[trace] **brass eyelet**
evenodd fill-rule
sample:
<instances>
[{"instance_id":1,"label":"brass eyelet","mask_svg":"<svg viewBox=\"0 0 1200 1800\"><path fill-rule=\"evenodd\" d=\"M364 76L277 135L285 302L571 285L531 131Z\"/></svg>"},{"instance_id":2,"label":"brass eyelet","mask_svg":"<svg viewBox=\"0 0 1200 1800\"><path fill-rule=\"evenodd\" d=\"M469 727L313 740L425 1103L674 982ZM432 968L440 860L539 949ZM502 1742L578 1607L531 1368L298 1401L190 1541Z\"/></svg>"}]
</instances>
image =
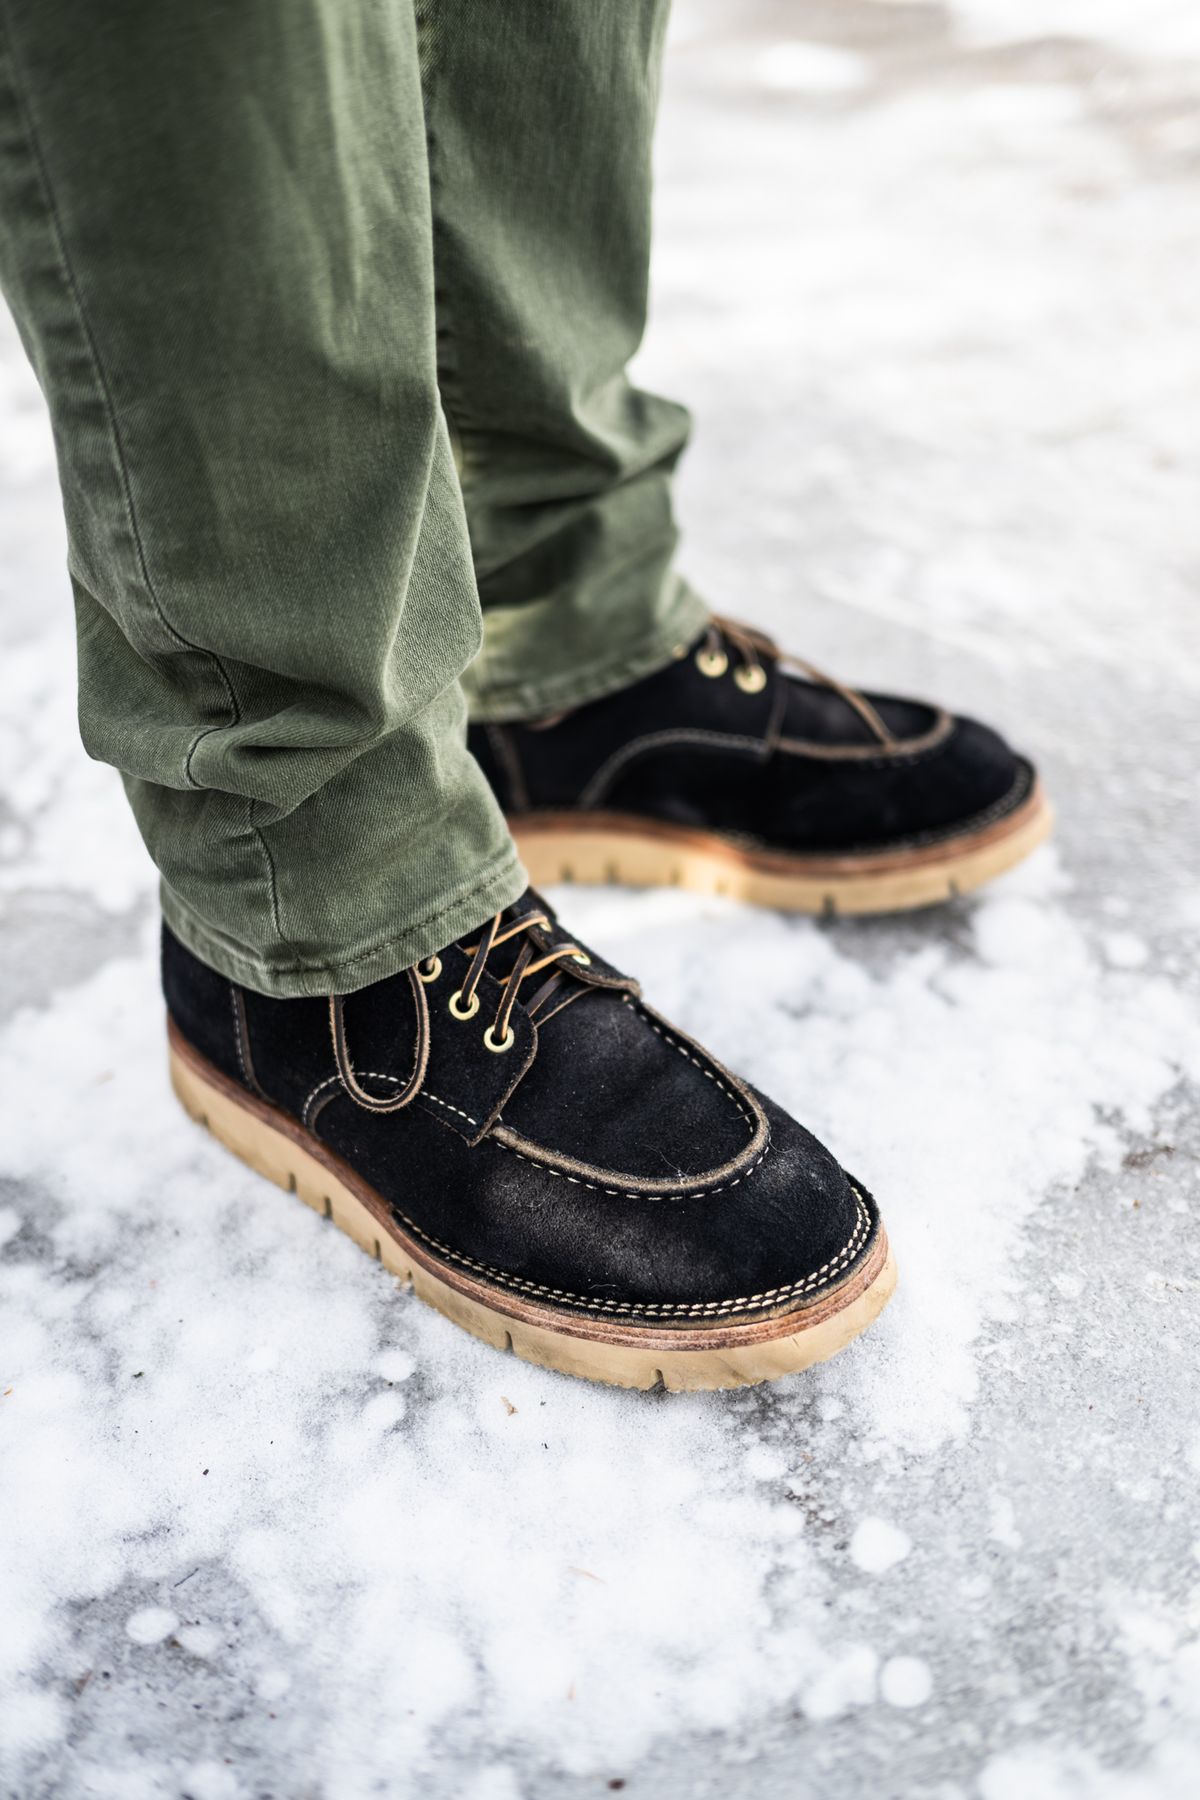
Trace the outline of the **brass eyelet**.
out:
<instances>
[{"instance_id":1,"label":"brass eyelet","mask_svg":"<svg viewBox=\"0 0 1200 1800\"><path fill-rule=\"evenodd\" d=\"M480 1004L477 992L471 996L469 1003L465 1008L460 1008L461 990L457 990L450 998L447 1007L454 1018L465 1021L471 1019L479 1009Z\"/></svg>"},{"instance_id":2,"label":"brass eyelet","mask_svg":"<svg viewBox=\"0 0 1200 1800\"><path fill-rule=\"evenodd\" d=\"M703 649L698 651L695 658L696 666L703 675L710 678L718 678L724 674L728 668L728 657L722 650L712 651Z\"/></svg>"},{"instance_id":3,"label":"brass eyelet","mask_svg":"<svg viewBox=\"0 0 1200 1800\"><path fill-rule=\"evenodd\" d=\"M583 966L590 966L592 962L592 958L586 951L580 950L576 950L572 952L572 960Z\"/></svg>"},{"instance_id":4,"label":"brass eyelet","mask_svg":"<svg viewBox=\"0 0 1200 1800\"><path fill-rule=\"evenodd\" d=\"M435 981L442 971L442 962L440 956L436 955L425 960L426 967L418 963L416 972L421 983L429 984Z\"/></svg>"},{"instance_id":5,"label":"brass eyelet","mask_svg":"<svg viewBox=\"0 0 1200 1800\"><path fill-rule=\"evenodd\" d=\"M495 1054L503 1053L510 1049L515 1041L515 1034L511 1027L507 1029L504 1039L499 1042L495 1041L493 1034L493 1027L489 1026L483 1034L483 1040L486 1047Z\"/></svg>"},{"instance_id":6,"label":"brass eyelet","mask_svg":"<svg viewBox=\"0 0 1200 1800\"><path fill-rule=\"evenodd\" d=\"M743 664L736 669L734 679L739 689L748 694L761 693L767 684L767 674L761 664Z\"/></svg>"}]
</instances>

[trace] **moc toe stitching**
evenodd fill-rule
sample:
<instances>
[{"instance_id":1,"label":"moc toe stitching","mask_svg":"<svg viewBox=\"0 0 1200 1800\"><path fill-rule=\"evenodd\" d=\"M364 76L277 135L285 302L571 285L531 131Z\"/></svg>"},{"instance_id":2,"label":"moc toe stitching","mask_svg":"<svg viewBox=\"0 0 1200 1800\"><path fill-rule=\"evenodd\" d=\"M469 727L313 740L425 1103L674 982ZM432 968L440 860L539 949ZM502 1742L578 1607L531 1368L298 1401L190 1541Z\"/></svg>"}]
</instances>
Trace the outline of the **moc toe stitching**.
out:
<instances>
[{"instance_id":1,"label":"moc toe stitching","mask_svg":"<svg viewBox=\"0 0 1200 1800\"><path fill-rule=\"evenodd\" d=\"M552 1176L608 1196L653 1202L687 1202L732 1189L746 1180L763 1164L771 1149L768 1122L763 1114L762 1129L768 1136L756 1158L730 1179L710 1187L670 1184L661 1189L650 1185L635 1187L617 1187L590 1180L535 1153L540 1147L516 1133L495 1127L478 1143L507 1151ZM467 1120L472 1125L479 1123L472 1116L424 1088L418 1100L430 1100ZM401 1085L398 1077L376 1072L361 1071L362 1078ZM339 1088L339 1076L325 1078L309 1097L309 1103L324 1089ZM312 1130L324 1107L309 1114L307 1102L300 1122ZM344 1097L340 1090L328 1096L331 1100ZM750 1117L739 1104L737 1110Z\"/></svg>"},{"instance_id":2,"label":"moc toe stitching","mask_svg":"<svg viewBox=\"0 0 1200 1800\"><path fill-rule=\"evenodd\" d=\"M946 747L959 723L955 716L944 710L938 710L934 726L911 738L895 740L892 749L875 744L829 743L786 736L773 740L771 748L785 754L825 761L852 761L862 768L889 768L914 764L935 755Z\"/></svg>"},{"instance_id":3,"label":"moc toe stitching","mask_svg":"<svg viewBox=\"0 0 1200 1800\"><path fill-rule=\"evenodd\" d=\"M732 1189L750 1177L766 1159L771 1147L768 1141L754 1162L744 1169L735 1177L718 1185L706 1188L664 1191L651 1188L622 1188L606 1186L556 1166L544 1158L531 1154L498 1135L492 1135L487 1141L518 1156L522 1160L542 1169L550 1175L608 1196L655 1202L688 1202Z\"/></svg>"},{"instance_id":4,"label":"moc toe stitching","mask_svg":"<svg viewBox=\"0 0 1200 1800\"><path fill-rule=\"evenodd\" d=\"M753 1094L701 1046L683 1034L675 1035L645 1003L628 994L620 997L655 1034L693 1066L725 1097L751 1130L749 1140L739 1151L714 1165L675 1180L640 1177L630 1171L596 1165L540 1142L497 1118L487 1139L556 1175L598 1192L638 1199L694 1199L731 1188L752 1174L764 1159L771 1145L770 1125L765 1112Z\"/></svg>"}]
</instances>

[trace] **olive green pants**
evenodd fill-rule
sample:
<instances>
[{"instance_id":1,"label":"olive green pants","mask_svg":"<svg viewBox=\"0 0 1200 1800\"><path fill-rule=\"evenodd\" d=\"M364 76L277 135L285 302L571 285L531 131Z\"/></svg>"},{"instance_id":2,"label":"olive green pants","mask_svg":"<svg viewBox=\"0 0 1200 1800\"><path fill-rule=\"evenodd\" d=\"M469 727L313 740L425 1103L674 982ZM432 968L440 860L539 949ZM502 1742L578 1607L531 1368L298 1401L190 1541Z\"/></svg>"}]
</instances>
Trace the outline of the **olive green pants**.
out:
<instances>
[{"instance_id":1,"label":"olive green pants","mask_svg":"<svg viewBox=\"0 0 1200 1800\"><path fill-rule=\"evenodd\" d=\"M649 241L649 153L665 25L666 0L84 0L0 0L0 279L51 410L67 524L78 633L80 720L87 751L120 769L178 936L229 976L276 996L354 989L429 954L519 894L525 880L503 819L464 742L467 703L480 718L522 717L591 699L659 666L704 621L702 605L672 573L671 471L687 435L684 411L629 385L624 368L644 329Z\"/></svg>"}]
</instances>

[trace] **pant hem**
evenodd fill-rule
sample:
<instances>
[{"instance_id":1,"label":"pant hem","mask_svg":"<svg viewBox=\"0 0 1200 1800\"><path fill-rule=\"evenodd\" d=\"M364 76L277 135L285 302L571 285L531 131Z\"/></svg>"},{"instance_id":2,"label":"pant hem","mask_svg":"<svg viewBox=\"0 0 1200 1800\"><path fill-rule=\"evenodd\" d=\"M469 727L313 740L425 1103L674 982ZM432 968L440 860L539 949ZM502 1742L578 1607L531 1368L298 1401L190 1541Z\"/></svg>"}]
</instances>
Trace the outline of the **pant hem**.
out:
<instances>
[{"instance_id":1,"label":"pant hem","mask_svg":"<svg viewBox=\"0 0 1200 1800\"><path fill-rule=\"evenodd\" d=\"M506 845L501 860L492 864L465 889L455 889L436 908L398 934L364 949L332 954L327 958L279 963L254 954L199 919L177 894L163 885L161 898L164 918L173 933L195 955L232 981L273 998L310 998L352 992L394 974L437 952L519 897L529 882L512 843Z\"/></svg>"},{"instance_id":2,"label":"pant hem","mask_svg":"<svg viewBox=\"0 0 1200 1800\"><path fill-rule=\"evenodd\" d=\"M686 584L680 583L675 603L666 617L656 619L651 630L632 645L623 642L615 654L596 658L581 668L576 663L563 672L516 683L489 685L485 691L471 688L468 681L469 715L473 722L505 723L538 717L569 709L606 696L667 666L680 650L698 637L710 618L709 608ZM485 612L485 647L487 623Z\"/></svg>"}]
</instances>

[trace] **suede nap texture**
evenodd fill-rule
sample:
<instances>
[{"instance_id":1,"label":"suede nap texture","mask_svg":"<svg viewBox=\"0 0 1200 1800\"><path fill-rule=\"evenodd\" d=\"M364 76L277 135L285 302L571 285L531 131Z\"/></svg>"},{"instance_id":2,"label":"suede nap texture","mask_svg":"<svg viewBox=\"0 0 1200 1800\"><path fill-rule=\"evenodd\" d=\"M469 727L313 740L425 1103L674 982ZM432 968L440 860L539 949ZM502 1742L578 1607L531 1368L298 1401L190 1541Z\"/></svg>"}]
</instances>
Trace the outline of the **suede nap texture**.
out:
<instances>
[{"instance_id":1,"label":"suede nap texture","mask_svg":"<svg viewBox=\"0 0 1200 1800\"><path fill-rule=\"evenodd\" d=\"M919 701L867 695L896 742L880 745L856 710L836 690L797 676L772 657L763 657L767 683L760 693L746 693L734 677L743 660L730 643L728 669L716 678L703 674L694 646L656 673L612 695L545 722L472 725L468 741L511 821L539 811L595 811L724 834L741 842L794 855L887 852L981 829L1017 807L1032 790L1033 770L994 730L966 717L950 717Z\"/></svg>"},{"instance_id":2,"label":"suede nap texture","mask_svg":"<svg viewBox=\"0 0 1200 1800\"><path fill-rule=\"evenodd\" d=\"M648 1323L694 1325L719 1307L741 1320L796 1308L844 1278L871 1248L879 1228L876 1208L822 1145L779 1107L730 1075L697 1045L645 1006L635 985L593 954L590 965L568 964L548 1015L535 1022L520 999L512 1012L513 1048L500 1056L482 1047L521 937L496 950L478 989L480 1008L468 1021L453 1018L447 1002L461 988L470 960L463 942L442 950L440 973L424 987L430 1013L430 1054L424 1082L413 1103L393 1114L374 1114L356 1102L337 1075L326 1000L272 998L236 986L191 954L165 926L162 945L163 983L170 1015L187 1041L230 1080L290 1115L343 1158L391 1204L401 1224L441 1261L455 1264L507 1293L584 1314L613 1314ZM356 1077L369 1094L388 1097L407 1082L413 1067L417 1015L409 980L402 973L354 993L345 1003L346 1033ZM556 921L535 935L544 947L570 941ZM543 907L529 894L504 917Z\"/></svg>"}]
</instances>

